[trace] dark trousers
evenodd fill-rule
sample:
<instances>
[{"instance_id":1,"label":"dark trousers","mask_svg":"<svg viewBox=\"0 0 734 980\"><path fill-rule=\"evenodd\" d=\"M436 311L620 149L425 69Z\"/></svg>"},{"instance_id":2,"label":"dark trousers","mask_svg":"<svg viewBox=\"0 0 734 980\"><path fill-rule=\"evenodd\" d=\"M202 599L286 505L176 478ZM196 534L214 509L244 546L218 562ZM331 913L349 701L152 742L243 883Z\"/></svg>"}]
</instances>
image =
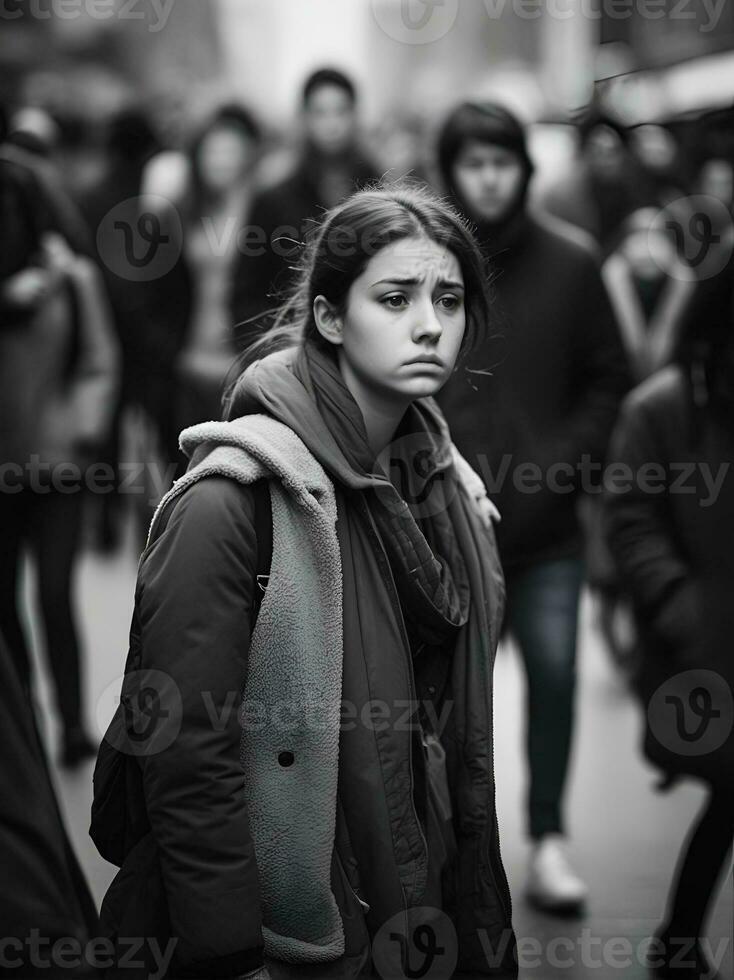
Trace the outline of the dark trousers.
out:
<instances>
[{"instance_id":1,"label":"dark trousers","mask_svg":"<svg viewBox=\"0 0 734 980\"><path fill-rule=\"evenodd\" d=\"M31 663L20 615L19 572L24 547L30 547L37 567L39 599L47 653L55 686L57 704L65 729L79 725L81 718L81 686L79 645L73 610L72 571L79 544L83 505L83 493L78 487L73 494L50 490L46 494L24 487L16 492L0 491L0 538L3 550L0 559L0 631L4 635L23 687L30 690Z\"/></svg>"},{"instance_id":2,"label":"dark trousers","mask_svg":"<svg viewBox=\"0 0 734 980\"><path fill-rule=\"evenodd\" d=\"M570 754L573 720L578 609L584 572L583 563L575 558L541 562L507 575L507 605L506 624L519 646L527 674L527 750L530 774L528 800L528 827L531 838L536 839L548 833L563 833L561 802Z\"/></svg>"}]
</instances>

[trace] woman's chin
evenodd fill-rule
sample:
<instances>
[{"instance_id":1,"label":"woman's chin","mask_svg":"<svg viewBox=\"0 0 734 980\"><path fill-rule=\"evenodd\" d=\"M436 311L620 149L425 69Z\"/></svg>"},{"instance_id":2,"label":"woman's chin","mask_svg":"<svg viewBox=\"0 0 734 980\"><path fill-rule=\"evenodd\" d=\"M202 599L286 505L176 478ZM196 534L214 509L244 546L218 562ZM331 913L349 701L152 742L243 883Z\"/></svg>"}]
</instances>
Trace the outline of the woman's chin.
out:
<instances>
[{"instance_id":1,"label":"woman's chin","mask_svg":"<svg viewBox=\"0 0 734 980\"><path fill-rule=\"evenodd\" d=\"M432 397L438 393L445 383L445 379L437 377L417 377L406 381L404 380L398 387L401 395L412 400L425 397Z\"/></svg>"}]
</instances>

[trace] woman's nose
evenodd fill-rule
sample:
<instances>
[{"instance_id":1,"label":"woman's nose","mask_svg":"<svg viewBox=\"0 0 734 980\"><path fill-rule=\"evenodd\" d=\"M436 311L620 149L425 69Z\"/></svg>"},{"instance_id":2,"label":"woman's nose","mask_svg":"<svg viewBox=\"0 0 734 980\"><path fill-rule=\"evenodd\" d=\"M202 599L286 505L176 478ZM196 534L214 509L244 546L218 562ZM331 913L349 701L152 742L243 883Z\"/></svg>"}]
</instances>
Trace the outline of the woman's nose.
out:
<instances>
[{"instance_id":1,"label":"woman's nose","mask_svg":"<svg viewBox=\"0 0 734 980\"><path fill-rule=\"evenodd\" d=\"M414 330L414 339L417 340L428 338L434 340L441 336L443 328L432 301L421 305L416 309L417 315Z\"/></svg>"}]
</instances>

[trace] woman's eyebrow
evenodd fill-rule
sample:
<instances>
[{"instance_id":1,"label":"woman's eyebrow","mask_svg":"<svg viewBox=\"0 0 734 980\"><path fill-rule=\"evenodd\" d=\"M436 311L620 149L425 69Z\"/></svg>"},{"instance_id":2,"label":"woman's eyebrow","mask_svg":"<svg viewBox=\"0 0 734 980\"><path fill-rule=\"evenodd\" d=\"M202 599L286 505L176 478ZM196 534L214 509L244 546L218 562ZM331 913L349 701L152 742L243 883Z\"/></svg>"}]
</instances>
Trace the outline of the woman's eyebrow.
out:
<instances>
[{"instance_id":1,"label":"woman's eyebrow","mask_svg":"<svg viewBox=\"0 0 734 980\"><path fill-rule=\"evenodd\" d=\"M424 282L425 277L418 278L416 277L390 277L374 282L371 287L382 285L393 285L416 286ZM439 281L436 285L441 288L445 288L464 291L464 285L457 281L444 279Z\"/></svg>"},{"instance_id":2,"label":"woman's eyebrow","mask_svg":"<svg viewBox=\"0 0 734 980\"><path fill-rule=\"evenodd\" d=\"M413 286L421 284L424 280L424 278L410 277L387 277L389 278L382 279L373 283L372 286L383 285L381 284L404 285Z\"/></svg>"}]
</instances>

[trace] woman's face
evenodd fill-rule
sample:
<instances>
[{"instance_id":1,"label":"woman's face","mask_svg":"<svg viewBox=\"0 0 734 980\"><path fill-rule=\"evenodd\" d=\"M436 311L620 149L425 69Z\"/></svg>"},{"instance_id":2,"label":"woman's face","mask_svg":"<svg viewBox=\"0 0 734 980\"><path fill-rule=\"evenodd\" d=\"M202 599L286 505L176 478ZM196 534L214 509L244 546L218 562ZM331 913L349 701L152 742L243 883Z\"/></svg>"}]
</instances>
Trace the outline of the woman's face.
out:
<instances>
[{"instance_id":1,"label":"woman's face","mask_svg":"<svg viewBox=\"0 0 734 980\"><path fill-rule=\"evenodd\" d=\"M361 386L383 395L391 401L407 402L437 393L449 378L458 356L466 324L464 279L459 262L452 252L425 237L411 237L393 243L374 255L350 288L340 334L340 363L343 372L350 372Z\"/></svg>"},{"instance_id":2,"label":"woman's face","mask_svg":"<svg viewBox=\"0 0 734 980\"><path fill-rule=\"evenodd\" d=\"M218 127L210 131L202 141L198 149L197 161L202 180L208 189L215 192L224 192L238 183L247 172L252 164L254 156L252 141L244 134L227 127Z\"/></svg>"},{"instance_id":3,"label":"woman's face","mask_svg":"<svg viewBox=\"0 0 734 980\"><path fill-rule=\"evenodd\" d=\"M470 140L465 142L452 168L453 183L473 219L477 221L501 222L516 204L527 178L525 165L517 154L505 147L476 140Z\"/></svg>"},{"instance_id":4,"label":"woman's face","mask_svg":"<svg viewBox=\"0 0 734 980\"><path fill-rule=\"evenodd\" d=\"M345 151L353 141L356 122L356 111L352 97L343 89L336 85L321 85L311 93L304 110L304 122L307 135L314 145L323 153L327 155L338 154Z\"/></svg>"}]
</instances>

